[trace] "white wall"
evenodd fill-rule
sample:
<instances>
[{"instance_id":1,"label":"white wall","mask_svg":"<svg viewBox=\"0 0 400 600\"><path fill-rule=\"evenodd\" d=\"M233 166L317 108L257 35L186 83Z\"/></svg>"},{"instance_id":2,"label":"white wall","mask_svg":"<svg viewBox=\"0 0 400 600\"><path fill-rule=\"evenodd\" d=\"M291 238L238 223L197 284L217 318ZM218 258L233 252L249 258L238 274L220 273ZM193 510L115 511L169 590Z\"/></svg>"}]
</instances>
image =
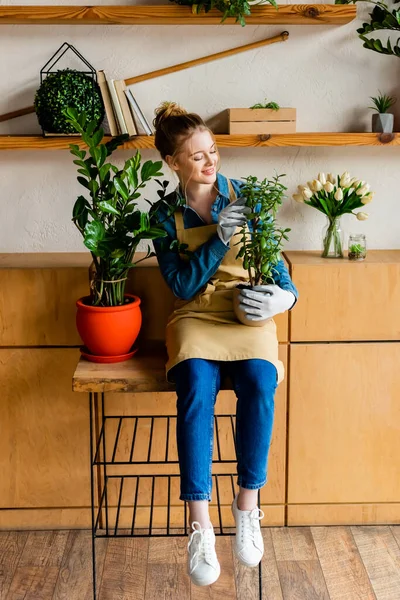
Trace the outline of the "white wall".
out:
<instances>
[{"instance_id":1,"label":"white wall","mask_svg":"<svg viewBox=\"0 0 400 600\"><path fill-rule=\"evenodd\" d=\"M397 94L400 60L364 49L355 31L365 19L369 7L359 5L357 20L342 26L170 26L1 26L0 34L0 114L30 105L39 85L39 70L64 41L73 44L96 69L104 69L108 77L125 78L272 36L286 29L290 32L290 40L135 85L133 90L148 119L152 119L154 109L162 100L174 100L207 119L227 107L247 107L268 97L283 106L297 107L297 131L370 131L371 110L369 97L381 92ZM292 229L286 249L319 249L324 216L307 206L296 204L291 198L298 184L314 178L320 171L339 173L348 170L351 175L367 181L376 192L375 200L365 208L371 215L367 222L359 222L351 215L343 216L342 223L346 238L350 231L365 231L370 248L400 248L398 163L400 159L400 147L323 148L283 148L221 149L222 173L230 177L240 178L248 175L269 176L275 171L285 173L288 197L280 213L280 222ZM77 184L75 166L68 151L0 151L1 218L0 223L0 252L79 251L83 249L81 239L70 220L73 203L83 188ZM41 131L34 114L0 124L0 134L35 134ZM0 1L2 5L39 4L37 0L28 1ZM118 164L129 156L129 151L119 151L115 157ZM142 151L143 158L159 159L156 151ZM57 0L56 4L85 5L85 1L70 2ZM98 5L121 4L114 0L97 0ZM396 118L395 129L400 128L400 99ZM147 198L154 197L155 187L148 187ZM164 174L173 182L172 175L165 165Z\"/></svg>"}]
</instances>

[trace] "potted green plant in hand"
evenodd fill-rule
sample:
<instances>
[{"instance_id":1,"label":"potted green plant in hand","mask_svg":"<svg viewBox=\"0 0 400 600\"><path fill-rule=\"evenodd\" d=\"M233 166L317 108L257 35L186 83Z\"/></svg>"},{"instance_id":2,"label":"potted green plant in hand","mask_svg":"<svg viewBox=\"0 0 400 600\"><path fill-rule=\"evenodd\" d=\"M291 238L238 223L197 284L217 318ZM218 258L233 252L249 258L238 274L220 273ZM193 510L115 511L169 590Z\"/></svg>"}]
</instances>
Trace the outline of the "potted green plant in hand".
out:
<instances>
[{"instance_id":1,"label":"potted green plant in hand","mask_svg":"<svg viewBox=\"0 0 400 600\"><path fill-rule=\"evenodd\" d=\"M368 107L378 112L372 115L372 132L380 132L389 133L393 132L394 118L393 114L387 112L392 105L396 102L396 98L380 93L377 97L370 97L374 105L373 106Z\"/></svg>"},{"instance_id":2,"label":"potted green plant in hand","mask_svg":"<svg viewBox=\"0 0 400 600\"><path fill-rule=\"evenodd\" d=\"M250 226L244 225L240 231L241 239L235 244L240 246L237 258L243 258L243 267L248 271L249 279L249 285L240 284L234 290L233 302L235 314L239 321L250 326L263 326L268 319L262 320L255 320L249 319L240 307L240 290L246 287L250 289L257 286L275 283L274 276L276 266L281 259L281 251L283 247L283 240L288 240L287 234L291 229L278 227L276 220L276 214L284 198L286 187L279 181L285 175L275 175L271 180L267 178L258 182L257 177L249 176L245 178L245 183L240 191L241 197L247 198L245 204L252 211L246 216Z\"/></svg>"},{"instance_id":3,"label":"potted green plant in hand","mask_svg":"<svg viewBox=\"0 0 400 600\"><path fill-rule=\"evenodd\" d=\"M161 175L162 162L145 161L142 165L140 152L127 160L121 170L108 161L109 156L127 139L127 135L118 136L106 143L102 143L104 132L101 128L96 130L97 120L88 120L85 112L78 114L76 110L69 108L64 111L66 119L80 133L88 149L82 151L78 145L70 144L70 151L75 157L74 164L78 165L78 180L85 190L85 194L78 197L74 205L72 219L83 238L84 244L91 254L93 260L91 272L90 295L77 301L77 329L86 347L83 351L87 359L99 362L114 362L125 360L133 354L132 348L141 327L140 297L124 293L129 270L141 261L153 255L148 246L146 257L133 262L137 246L142 241L166 236L164 229L156 225L154 212L150 223L149 213L137 209L137 201L141 195L141 190L153 178Z\"/></svg>"}]
</instances>

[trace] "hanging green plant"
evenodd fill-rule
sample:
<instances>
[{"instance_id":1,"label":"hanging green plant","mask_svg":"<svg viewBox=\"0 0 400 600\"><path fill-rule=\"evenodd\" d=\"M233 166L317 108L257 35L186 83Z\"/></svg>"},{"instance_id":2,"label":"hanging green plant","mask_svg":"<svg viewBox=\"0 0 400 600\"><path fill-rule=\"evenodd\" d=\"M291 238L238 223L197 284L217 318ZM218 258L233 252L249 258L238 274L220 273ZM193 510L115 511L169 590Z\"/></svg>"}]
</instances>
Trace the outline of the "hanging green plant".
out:
<instances>
[{"instance_id":1,"label":"hanging green plant","mask_svg":"<svg viewBox=\"0 0 400 600\"><path fill-rule=\"evenodd\" d=\"M48 74L35 94L34 106L40 125L45 132L58 133L78 133L77 129L63 114L64 108L73 108L79 113L86 113L90 119L96 121L96 129L100 126L104 117L104 107L99 86L93 78L82 72L69 69L64 69Z\"/></svg>"},{"instance_id":2,"label":"hanging green plant","mask_svg":"<svg viewBox=\"0 0 400 600\"><path fill-rule=\"evenodd\" d=\"M375 5L370 15L370 23L363 23L362 27L356 30L360 38L363 42L363 47L372 50L381 54L392 55L400 57L400 53L399 38L393 47L389 38L385 46L380 39L376 39L365 37L370 33L381 30L389 30L400 31L400 10L395 9L391 11L386 3L372 0L360 0L361 1L366 1ZM335 4L350 4L358 2L359 0L335 0ZM400 0L396 0L394 4L400 3Z\"/></svg>"}]
</instances>

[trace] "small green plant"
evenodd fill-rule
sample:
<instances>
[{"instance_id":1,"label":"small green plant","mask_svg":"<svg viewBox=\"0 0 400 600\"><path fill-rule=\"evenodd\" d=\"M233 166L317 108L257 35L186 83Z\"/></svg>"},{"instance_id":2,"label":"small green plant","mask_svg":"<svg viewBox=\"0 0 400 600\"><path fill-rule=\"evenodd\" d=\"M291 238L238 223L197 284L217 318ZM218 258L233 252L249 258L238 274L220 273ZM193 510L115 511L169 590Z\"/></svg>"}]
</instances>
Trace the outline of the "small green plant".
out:
<instances>
[{"instance_id":1,"label":"small green plant","mask_svg":"<svg viewBox=\"0 0 400 600\"><path fill-rule=\"evenodd\" d=\"M85 113L88 117L96 122L96 129L101 126L104 116L104 107L99 86L95 80L84 73L76 70L64 69L47 75L35 95L34 106L40 125L44 131L55 133L78 133L73 124L66 118L63 111L67 108L74 108L79 113Z\"/></svg>"},{"instance_id":2,"label":"small green plant","mask_svg":"<svg viewBox=\"0 0 400 600\"><path fill-rule=\"evenodd\" d=\"M348 258L351 260L358 260L361 258L365 258L366 254L366 248L361 244L358 243L350 245L348 253Z\"/></svg>"},{"instance_id":3,"label":"small green plant","mask_svg":"<svg viewBox=\"0 0 400 600\"><path fill-rule=\"evenodd\" d=\"M252 109L262 109L262 108L275 110L276 111L280 109L280 106L275 102L267 102L267 99L265 99L265 103L258 103L250 107Z\"/></svg>"},{"instance_id":4,"label":"small green plant","mask_svg":"<svg viewBox=\"0 0 400 600\"><path fill-rule=\"evenodd\" d=\"M221 24L229 17L236 18L235 22L240 23L243 27L246 24L245 17L251 15L251 8L248 0L178 0L169 0L180 5L185 5L192 6L192 11L194 14L198 14L204 10L206 13L215 8L223 13L222 14ZM278 9L276 0L259 0L256 5L268 3Z\"/></svg>"},{"instance_id":5,"label":"small green plant","mask_svg":"<svg viewBox=\"0 0 400 600\"><path fill-rule=\"evenodd\" d=\"M274 276L275 268L281 258L280 254L283 244L283 240L288 240L287 233L291 230L279 228L276 222L276 215L285 195L286 188L279 180L286 175L276 175L270 180L264 179L258 182L257 177L251 176L244 178L245 183L240 191L241 197L246 197L246 206L250 207L251 213L247 216L251 224L252 232L244 226L241 231L241 240L235 245L241 245L236 258L243 257L243 266L248 272L251 286L269 283L274 283Z\"/></svg>"},{"instance_id":6,"label":"small green plant","mask_svg":"<svg viewBox=\"0 0 400 600\"><path fill-rule=\"evenodd\" d=\"M400 57L400 47L398 43L400 38L399 37L393 46L389 38L385 46L380 39L369 38L365 37L373 32L384 30L395 31L400 31L400 11L396 9L390 10L387 4L378 0L335 0L335 4L354 4L359 1L371 3L375 5L371 13L369 13L370 23L363 23L362 27L356 30L360 38L363 42L363 47L382 54L391 55ZM400 0L395 0L392 4L398 4Z\"/></svg>"},{"instance_id":7,"label":"small green plant","mask_svg":"<svg viewBox=\"0 0 400 600\"><path fill-rule=\"evenodd\" d=\"M369 97L373 102L374 106L370 106L371 109L376 111L381 114L386 113L392 105L394 105L396 101L396 98L383 94L379 91L379 95L376 97Z\"/></svg>"},{"instance_id":8,"label":"small green plant","mask_svg":"<svg viewBox=\"0 0 400 600\"><path fill-rule=\"evenodd\" d=\"M97 120L88 120L84 112L79 114L75 109L69 108L63 111L65 118L75 130L82 134L82 140L88 146L88 150L81 150L78 145L70 144L70 152L77 158L73 161L78 167L78 181L85 189L85 194L78 197L73 208L72 220L83 237L84 245L90 250L94 264L94 274L91 283L91 304L95 306L115 306L124 304L124 292L128 271L142 260L154 255L148 246L146 257L132 263L139 242L166 236L165 230L157 224L155 210L150 223L149 213L138 210L136 202L141 195L140 191L152 179L161 175L162 162L148 160L142 164L139 151L126 161L122 169L108 162L108 157L130 136L126 135L116 136L106 143L102 143L104 132L102 128L96 130ZM158 194L162 197L168 182L162 182L163 190Z\"/></svg>"}]
</instances>

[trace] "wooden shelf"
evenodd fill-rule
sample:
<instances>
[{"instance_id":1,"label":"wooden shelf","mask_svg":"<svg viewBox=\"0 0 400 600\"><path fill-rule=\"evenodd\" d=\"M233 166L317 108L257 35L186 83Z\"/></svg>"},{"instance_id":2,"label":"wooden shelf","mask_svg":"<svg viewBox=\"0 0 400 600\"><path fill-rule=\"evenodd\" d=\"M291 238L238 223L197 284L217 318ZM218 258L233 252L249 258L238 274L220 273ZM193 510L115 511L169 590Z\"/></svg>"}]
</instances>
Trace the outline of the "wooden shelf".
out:
<instances>
[{"instance_id":1,"label":"wooden shelf","mask_svg":"<svg viewBox=\"0 0 400 600\"><path fill-rule=\"evenodd\" d=\"M289 134L255 135L215 135L219 147L233 148L238 147L303 147L334 146L400 146L400 133L386 134L367 133L300 132ZM86 147L80 137L69 136L63 137L45 138L39 135L29 136L18 136L0 135L0 150L67 150L71 143L76 144L81 147ZM154 149L154 136L134 136L120 148L123 149ZM106 136L105 140L112 139Z\"/></svg>"},{"instance_id":2,"label":"wooden shelf","mask_svg":"<svg viewBox=\"0 0 400 600\"><path fill-rule=\"evenodd\" d=\"M33 24L65 25L69 24L80 25L127 25L188 24L201 25L220 24L222 13L215 9L199 15L192 13L191 7L168 4L165 5L131 6L0 6L0 24ZM246 23L251 24L324 25L328 24L339 25L352 21L356 16L356 5L312 4L294 5L281 5L276 9L269 5L251 7L251 16L246 17ZM236 19L228 18L225 24L233 24Z\"/></svg>"}]
</instances>

